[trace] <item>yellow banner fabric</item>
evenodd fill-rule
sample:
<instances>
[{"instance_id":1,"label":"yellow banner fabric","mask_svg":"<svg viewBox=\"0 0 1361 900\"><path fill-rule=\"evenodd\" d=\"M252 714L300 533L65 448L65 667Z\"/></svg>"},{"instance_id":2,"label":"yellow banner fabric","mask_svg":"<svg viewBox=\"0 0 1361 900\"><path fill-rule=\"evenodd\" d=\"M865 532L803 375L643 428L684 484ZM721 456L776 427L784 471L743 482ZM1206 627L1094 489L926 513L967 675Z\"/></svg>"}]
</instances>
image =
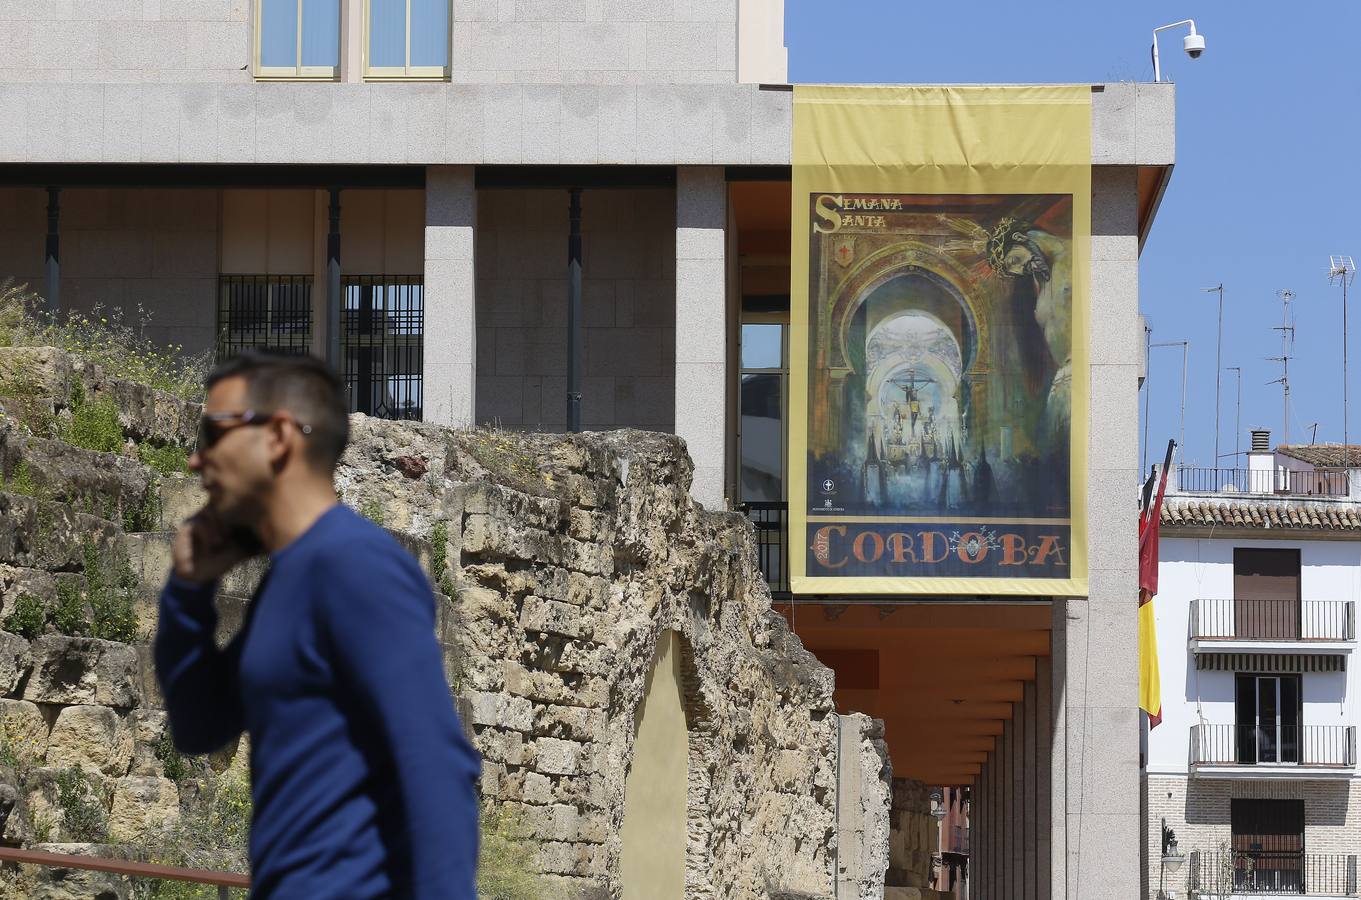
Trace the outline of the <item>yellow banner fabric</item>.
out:
<instances>
[{"instance_id":1,"label":"yellow banner fabric","mask_svg":"<svg viewBox=\"0 0 1361 900\"><path fill-rule=\"evenodd\" d=\"M1138 614L1139 672L1139 705L1154 721L1155 726L1161 719L1160 676L1158 659L1153 597L1140 602Z\"/></svg>"},{"instance_id":2,"label":"yellow banner fabric","mask_svg":"<svg viewBox=\"0 0 1361 900\"><path fill-rule=\"evenodd\" d=\"M1091 88L1081 87L794 87L789 478L791 588L795 594L1083 594L1087 592L1086 501L1091 150Z\"/></svg>"}]
</instances>

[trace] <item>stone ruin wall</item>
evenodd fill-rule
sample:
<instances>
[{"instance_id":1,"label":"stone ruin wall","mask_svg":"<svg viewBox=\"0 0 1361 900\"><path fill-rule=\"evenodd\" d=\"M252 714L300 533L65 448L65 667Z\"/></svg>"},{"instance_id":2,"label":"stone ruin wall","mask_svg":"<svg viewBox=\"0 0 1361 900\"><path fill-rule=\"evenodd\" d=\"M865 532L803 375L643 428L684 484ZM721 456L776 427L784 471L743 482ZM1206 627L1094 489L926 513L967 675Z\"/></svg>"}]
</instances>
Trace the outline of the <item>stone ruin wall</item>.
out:
<instances>
[{"instance_id":1,"label":"stone ruin wall","mask_svg":"<svg viewBox=\"0 0 1361 900\"><path fill-rule=\"evenodd\" d=\"M688 496L691 468L681 440L633 431L550 437L356 418L336 485L347 504L380 518L422 560L438 589L437 629L465 725L484 757L483 801L513 809L535 843L534 865L564 897L617 898L626 782L640 702L659 639L667 629L679 635L689 747L684 896L703 898L831 898L836 880L862 898L880 897L887 867L891 772L879 724L865 717L835 715L832 674L809 654L776 613L756 563L750 526L738 514L703 511ZM47 634L32 642L0 632L0 712L27 728L40 773L78 762L96 775L110 814L110 840L122 840L186 805L154 753L165 726L146 641L128 644ZM142 627L154 624L155 596L168 565L170 530L201 501L190 479L157 479L134 458L87 451L33 436L11 415L0 421L0 459L8 476L22 460L45 492L39 499L0 492L0 620L24 590L51 598L60 579L81 579L81 539L124 547L140 580ZM55 351L0 350L0 407L16 408L5 391L20 382L31 405L34 385L56 415L74 382L116 400L127 438L188 446L198 408L138 386L114 381ZM33 846L25 807L53 810L51 785L21 795L0 785L1 840L10 845ZM227 579L220 596L224 640L235 624L260 572L249 567ZM160 521L129 535L118 511L144 500L149 489L159 496ZM49 849L116 854L118 847L73 847L58 824ZM214 757L214 768L242 770L246 754L232 748ZM837 820L838 791L842 810L860 810L859 825ZM0 784L13 785L15 774L0 767Z\"/></svg>"},{"instance_id":2,"label":"stone ruin wall","mask_svg":"<svg viewBox=\"0 0 1361 900\"><path fill-rule=\"evenodd\" d=\"M448 560L460 638L467 645L455 672L477 745L484 755L483 797L518 807L540 846L537 860L554 883L586 896L617 897L625 792L638 709L660 636L668 629L679 634L690 750L685 897L701 898L832 897L837 857L837 731L832 674L806 651L771 607L748 523L738 514L704 512L689 499L690 463L678 438L633 432L559 436L466 432L356 420L356 435L337 480L345 491L384 499L398 528L428 535L437 520L449 523ZM861 767L861 750L872 759L872 795L887 814L889 767L880 735L867 717L843 717L841 728L858 754L846 764ZM428 472L414 480L402 474L411 459L422 460ZM886 840L879 851L877 891L887 865Z\"/></svg>"}]
</instances>

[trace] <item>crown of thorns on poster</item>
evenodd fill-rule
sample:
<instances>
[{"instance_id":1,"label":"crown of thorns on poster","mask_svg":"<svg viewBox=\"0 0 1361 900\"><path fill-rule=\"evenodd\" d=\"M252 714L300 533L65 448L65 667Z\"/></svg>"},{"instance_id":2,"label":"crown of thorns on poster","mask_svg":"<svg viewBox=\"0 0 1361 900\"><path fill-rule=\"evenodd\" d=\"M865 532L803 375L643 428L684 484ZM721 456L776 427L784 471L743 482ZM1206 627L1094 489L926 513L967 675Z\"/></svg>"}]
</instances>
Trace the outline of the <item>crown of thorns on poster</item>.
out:
<instances>
[{"instance_id":1,"label":"crown of thorns on poster","mask_svg":"<svg viewBox=\"0 0 1361 900\"><path fill-rule=\"evenodd\" d=\"M815 510L881 515L949 514L1065 518L1070 514L1069 458L1072 366L1072 200L1067 195L1017 196L912 198L883 234L854 236L856 263L867 264L870 258L898 260L892 269L868 280L854 298L827 298L821 309L845 348L842 372L814 378L809 480ZM814 348L816 362L827 366L828 348ZM843 304L849 310L840 321L829 306Z\"/></svg>"}]
</instances>

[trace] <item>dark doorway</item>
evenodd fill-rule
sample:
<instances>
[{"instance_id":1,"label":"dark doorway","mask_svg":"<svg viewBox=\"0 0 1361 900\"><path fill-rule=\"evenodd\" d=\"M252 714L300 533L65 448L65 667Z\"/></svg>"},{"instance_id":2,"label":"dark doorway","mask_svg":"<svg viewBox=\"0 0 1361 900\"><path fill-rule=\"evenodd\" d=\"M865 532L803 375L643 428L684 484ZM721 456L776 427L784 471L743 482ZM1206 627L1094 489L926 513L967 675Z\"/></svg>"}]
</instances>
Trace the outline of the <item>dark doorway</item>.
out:
<instances>
[{"instance_id":1,"label":"dark doorway","mask_svg":"<svg viewBox=\"0 0 1361 900\"><path fill-rule=\"evenodd\" d=\"M1235 720L1237 761L1241 764L1276 764L1300 762L1301 723L1302 717L1300 675L1266 675L1238 674L1236 678L1236 713Z\"/></svg>"}]
</instances>

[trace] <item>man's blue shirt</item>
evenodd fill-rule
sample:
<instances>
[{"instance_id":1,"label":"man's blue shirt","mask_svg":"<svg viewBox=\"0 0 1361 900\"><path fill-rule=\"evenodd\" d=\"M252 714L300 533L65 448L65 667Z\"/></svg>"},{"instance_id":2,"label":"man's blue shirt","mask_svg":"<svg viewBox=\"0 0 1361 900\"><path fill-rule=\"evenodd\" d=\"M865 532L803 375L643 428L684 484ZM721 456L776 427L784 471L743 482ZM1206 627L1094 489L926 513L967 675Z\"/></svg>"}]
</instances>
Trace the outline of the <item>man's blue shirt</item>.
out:
<instances>
[{"instance_id":1,"label":"man's blue shirt","mask_svg":"<svg viewBox=\"0 0 1361 900\"><path fill-rule=\"evenodd\" d=\"M475 898L478 814L475 784L481 766L456 717L434 634L434 606L430 586L419 566L386 532L340 505L325 513L306 533L272 556L270 570L252 602L242 630L222 652L214 646L214 586L196 586L171 578L162 593L155 659L175 743L185 753L205 753L219 749L245 730L250 734L253 819L250 841L253 898Z\"/></svg>"}]
</instances>

